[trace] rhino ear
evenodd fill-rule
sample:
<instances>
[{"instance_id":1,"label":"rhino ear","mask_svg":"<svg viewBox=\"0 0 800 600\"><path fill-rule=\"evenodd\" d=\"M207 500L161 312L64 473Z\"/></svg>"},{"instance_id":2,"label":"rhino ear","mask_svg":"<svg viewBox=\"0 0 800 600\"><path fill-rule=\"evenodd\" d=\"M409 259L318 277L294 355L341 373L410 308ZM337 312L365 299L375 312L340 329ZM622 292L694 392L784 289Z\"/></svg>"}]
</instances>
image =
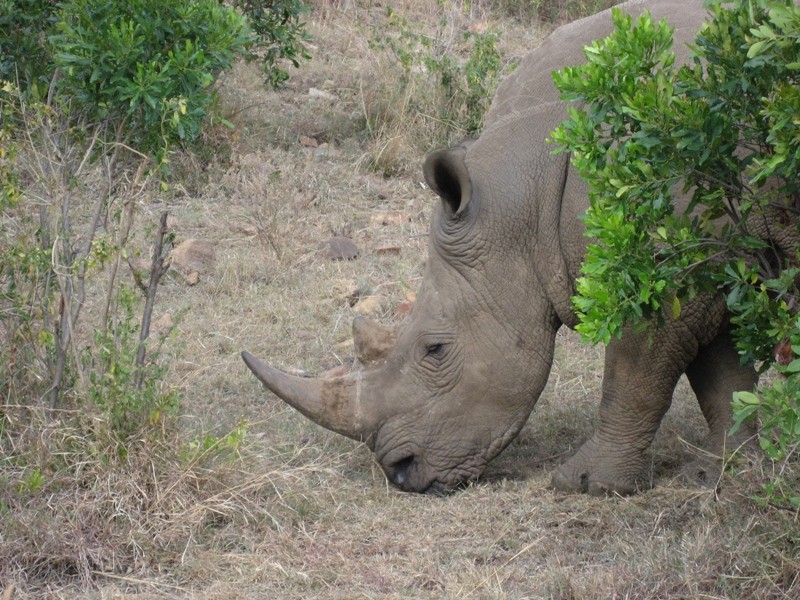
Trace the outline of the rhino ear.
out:
<instances>
[{"instance_id":1,"label":"rhino ear","mask_svg":"<svg viewBox=\"0 0 800 600\"><path fill-rule=\"evenodd\" d=\"M468 144L462 144L453 148L437 150L428 155L424 163L423 170L426 182L442 199L446 208L453 215L459 215L464 212L471 198L472 192L471 180L464 159Z\"/></svg>"}]
</instances>

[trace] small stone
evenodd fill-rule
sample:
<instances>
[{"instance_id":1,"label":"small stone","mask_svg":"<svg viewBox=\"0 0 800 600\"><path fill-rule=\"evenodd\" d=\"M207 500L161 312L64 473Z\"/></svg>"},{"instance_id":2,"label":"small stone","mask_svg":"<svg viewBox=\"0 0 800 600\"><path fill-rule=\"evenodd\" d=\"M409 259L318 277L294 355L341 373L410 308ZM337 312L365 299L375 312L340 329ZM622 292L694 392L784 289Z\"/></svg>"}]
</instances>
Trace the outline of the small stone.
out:
<instances>
[{"instance_id":1,"label":"small stone","mask_svg":"<svg viewBox=\"0 0 800 600\"><path fill-rule=\"evenodd\" d=\"M189 286L193 286L200 282L200 275L198 271L194 271L185 276L185 281Z\"/></svg>"},{"instance_id":2,"label":"small stone","mask_svg":"<svg viewBox=\"0 0 800 600\"><path fill-rule=\"evenodd\" d=\"M391 244L387 244L375 248L375 253L381 255L388 255L390 254L395 255L399 255L401 252L401 248L399 245Z\"/></svg>"},{"instance_id":3,"label":"small stone","mask_svg":"<svg viewBox=\"0 0 800 600\"><path fill-rule=\"evenodd\" d=\"M412 311L414 303L407 300L399 302L395 309L395 315L401 318L409 315Z\"/></svg>"},{"instance_id":4,"label":"small stone","mask_svg":"<svg viewBox=\"0 0 800 600\"><path fill-rule=\"evenodd\" d=\"M187 239L176 246L172 252L172 268L185 275L189 275L193 272L206 273L210 271L216 259L216 253L213 246L207 241L195 239Z\"/></svg>"},{"instance_id":5,"label":"small stone","mask_svg":"<svg viewBox=\"0 0 800 600\"><path fill-rule=\"evenodd\" d=\"M352 260L358 257L359 251L356 245L348 238L341 236L333 236L323 247L325 254L330 260Z\"/></svg>"},{"instance_id":6,"label":"small stone","mask_svg":"<svg viewBox=\"0 0 800 600\"><path fill-rule=\"evenodd\" d=\"M301 134L298 139L299 143L305 147L314 148L318 148L320 144L317 140L311 137Z\"/></svg>"},{"instance_id":7,"label":"small stone","mask_svg":"<svg viewBox=\"0 0 800 600\"><path fill-rule=\"evenodd\" d=\"M333 100L337 100L336 96L328 92L312 87L308 91L309 98L316 99Z\"/></svg>"}]
</instances>

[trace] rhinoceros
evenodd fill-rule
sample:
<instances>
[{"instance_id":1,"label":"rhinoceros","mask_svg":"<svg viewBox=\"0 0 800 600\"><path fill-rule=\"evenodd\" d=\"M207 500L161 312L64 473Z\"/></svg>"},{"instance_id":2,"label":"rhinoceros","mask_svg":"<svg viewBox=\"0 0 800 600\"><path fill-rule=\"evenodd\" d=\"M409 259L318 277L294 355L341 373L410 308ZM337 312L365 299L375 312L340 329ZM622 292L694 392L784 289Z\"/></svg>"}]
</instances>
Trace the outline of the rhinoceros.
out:
<instances>
[{"instance_id":1,"label":"rhinoceros","mask_svg":"<svg viewBox=\"0 0 800 600\"><path fill-rule=\"evenodd\" d=\"M587 242L580 218L588 206L587 189L564 154L554 155L545 138L567 115L552 81L551 71L585 61L582 48L612 31L610 10L561 27L521 62L516 71L501 84L486 118L484 131L476 140L428 154L423 169L426 182L439 197L430 228L428 258L414 309L398 327L388 327L357 318L352 326L360 366L340 377L305 378L287 375L244 351L243 361L267 388L320 426L368 444L392 484L406 491L440 493L477 478L521 430L545 386L552 363L556 333L561 326L574 327L578 321L571 302ZM730 336L722 297L705 297L685 304L679 319L669 320L650 343L646 335L628 332L607 346L597 431L551 477L556 489L597 495L634 493L648 484L646 452L668 407L680 375L686 374L709 426L709 452L721 453L731 421L731 395L736 390L751 390L758 379L753 367L742 365ZM707 16L701 0L636 0L620 6L634 16L647 9L655 19L666 18L675 30L675 51L679 62L688 60L687 46Z\"/></svg>"}]
</instances>

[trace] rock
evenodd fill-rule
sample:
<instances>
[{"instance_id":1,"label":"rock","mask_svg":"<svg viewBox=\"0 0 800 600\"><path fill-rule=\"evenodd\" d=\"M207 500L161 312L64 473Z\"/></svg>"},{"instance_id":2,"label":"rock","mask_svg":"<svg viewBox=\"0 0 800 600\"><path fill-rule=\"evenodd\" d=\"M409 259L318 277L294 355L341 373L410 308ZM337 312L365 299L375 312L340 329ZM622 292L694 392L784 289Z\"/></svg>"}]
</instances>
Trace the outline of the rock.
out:
<instances>
[{"instance_id":1,"label":"rock","mask_svg":"<svg viewBox=\"0 0 800 600\"><path fill-rule=\"evenodd\" d=\"M414 303L406 300L398 303L395 309L395 316L401 318L409 315L412 311Z\"/></svg>"},{"instance_id":2,"label":"rock","mask_svg":"<svg viewBox=\"0 0 800 600\"><path fill-rule=\"evenodd\" d=\"M172 262L170 266L185 276L188 276L194 272L201 273L207 273L211 271L216 259L216 254L212 245L208 241L193 239L187 239L176 246L172 252Z\"/></svg>"},{"instance_id":3,"label":"rock","mask_svg":"<svg viewBox=\"0 0 800 600\"><path fill-rule=\"evenodd\" d=\"M389 255L387 254L399 255L401 252L401 246L394 244L387 244L375 248L375 253L381 255Z\"/></svg>"},{"instance_id":4,"label":"rock","mask_svg":"<svg viewBox=\"0 0 800 600\"><path fill-rule=\"evenodd\" d=\"M334 236L324 244L322 249L326 257L332 260L351 260L357 258L359 254L359 250L353 241L348 238L341 236Z\"/></svg>"},{"instance_id":5,"label":"rock","mask_svg":"<svg viewBox=\"0 0 800 600\"><path fill-rule=\"evenodd\" d=\"M320 145L318 141L312 137L306 136L301 134L298 139L299 143L305 147L314 148L318 148Z\"/></svg>"},{"instance_id":6,"label":"rock","mask_svg":"<svg viewBox=\"0 0 800 600\"><path fill-rule=\"evenodd\" d=\"M200 275L198 271L193 271L184 277L185 281L188 285L193 286L200 282Z\"/></svg>"},{"instance_id":7,"label":"rock","mask_svg":"<svg viewBox=\"0 0 800 600\"><path fill-rule=\"evenodd\" d=\"M412 312L414 304L416 300L416 293L410 290L406 295L406 299L397 304L395 308L395 316L402 318L406 316Z\"/></svg>"},{"instance_id":8,"label":"rock","mask_svg":"<svg viewBox=\"0 0 800 600\"><path fill-rule=\"evenodd\" d=\"M380 314L383 309L383 299L381 296L365 296L358 301L353 308L353 311L357 314L364 316L375 316Z\"/></svg>"},{"instance_id":9,"label":"rock","mask_svg":"<svg viewBox=\"0 0 800 600\"><path fill-rule=\"evenodd\" d=\"M314 99L337 100L336 96L328 92L312 87L308 91L309 98Z\"/></svg>"}]
</instances>

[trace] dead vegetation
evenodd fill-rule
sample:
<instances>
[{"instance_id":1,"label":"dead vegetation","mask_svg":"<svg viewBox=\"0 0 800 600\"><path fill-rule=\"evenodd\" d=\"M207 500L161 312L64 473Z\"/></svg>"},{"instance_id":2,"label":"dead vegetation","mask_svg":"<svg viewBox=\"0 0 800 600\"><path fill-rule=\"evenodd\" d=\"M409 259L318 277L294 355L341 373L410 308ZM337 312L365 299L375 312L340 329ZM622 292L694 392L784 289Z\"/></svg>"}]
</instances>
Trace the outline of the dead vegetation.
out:
<instances>
[{"instance_id":1,"label":"dead vegetation","mask_svg":"<svg viewBox=\"0 0 800 600\"><path fill-rule=\"evenodd\" d=\"M352 358L350 323L363 298L378 298L361 309L385 320L398 319L398 308L419 287L433 198L421 183L419 163L426 146L436 139L430 114L397 93L395 64L369 41L386 23L386 8L370 2L318 4L309 16L314 58L279 93L266 92L255 65L240 65L226 77L220 94L224 112L238 128L208 132L209 160L175 163L182 182L141 208L153 218L168 209L178 242L192 238L211 242L217 255L213 268L190 287L182 277L168 276L157 298L154 319L172 314L178 324L166 347L171 357L168 381L182 391L182 424L156 444L142 438L123 462L109 464L95 457L88 441L27 408L13 407L6 418L30 418L29 442L51 468L39 483L23 465L0 469L0 591L14 589L13 598L510 598L596 599L619 598L800 598L800 530L795 513L751 501L768 466L734 460L721 480L707 490L683 485L677 475L706 430L688 386L682 384L652 451L653 490L631 498L598 499L559 494L548 488L551 469L590 434L601 382L602 354L562 331L550 381L527 426L478 483L445 498L413 497L390 488L367 449L314 426L264 391L242 364L238 353L246 348L278 366L315 371L336 367ZM510 63L537 43L544 31L530 14L497 11L525 3L508 1L469 4L404 2L395 9L433 38L450 29L450 50L463 58L462 33L478 23L498 30L504 63ZM356 260L332 262L319 248L333 235L348 236L360 250ZM210 428L216 443L195 434ZM424 89L403 92L424 97Z\"/></svg>"}]
</instances>

